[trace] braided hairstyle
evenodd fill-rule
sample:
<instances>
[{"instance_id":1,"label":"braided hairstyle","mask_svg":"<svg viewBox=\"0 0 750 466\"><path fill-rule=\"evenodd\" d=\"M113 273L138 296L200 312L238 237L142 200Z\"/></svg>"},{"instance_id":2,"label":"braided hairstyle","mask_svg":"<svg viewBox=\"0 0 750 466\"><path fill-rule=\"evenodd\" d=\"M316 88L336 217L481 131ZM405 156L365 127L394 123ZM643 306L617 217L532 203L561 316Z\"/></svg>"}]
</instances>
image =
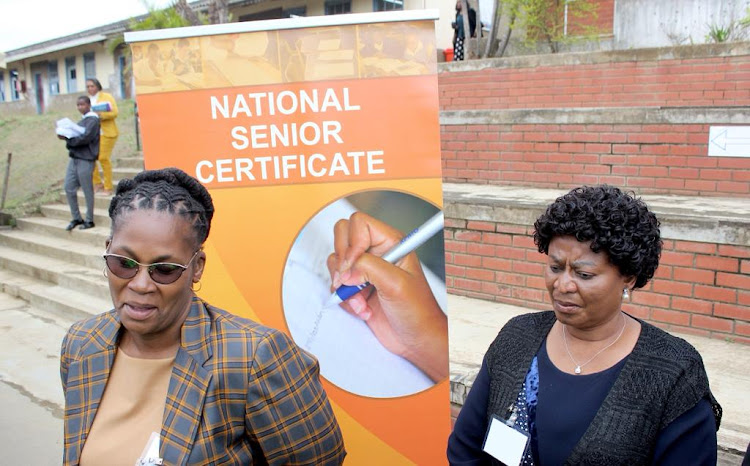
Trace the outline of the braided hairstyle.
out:
<instances>
[{"instance_id":1,"label":"braided hairstyle","mask_svg":"<svg viewBox=\"0 0 750 466\"><path fill-rule=\"evenodd\" d=\"M605 185L591 187L579 187L556 199L535 222L534 241L541 253L548 254L549 245L553 238L559 236L572 236L581 242L591 241L590 249L597 253L603 250L608 256L609 262L616 267L624 277L637 277L633 288L641 288L652 278L658 265L662 247L659 228L659 221L642 200L631 193L625 193L616 187Z\"/></svg>"},{"instance_id":2,"label":"braided hairstyle","mask_svg":"<svg viewBox=\"0 0 750 466\"><path fill-rule=\"evenodd\" d=\"M206 188L195 179L180 169L174 167L157 170L149 170L139 173L132 179L124 179L118 183L115 195L112 200L109 207L109 216L111 220L112 234L117 229L119 220L124 213L137 210L149 210L163 211L182 216L192 225L195 234L196 246L202 245L208 237L211 222L214 212L213 202Z\"/></svg>"}]
</instances>

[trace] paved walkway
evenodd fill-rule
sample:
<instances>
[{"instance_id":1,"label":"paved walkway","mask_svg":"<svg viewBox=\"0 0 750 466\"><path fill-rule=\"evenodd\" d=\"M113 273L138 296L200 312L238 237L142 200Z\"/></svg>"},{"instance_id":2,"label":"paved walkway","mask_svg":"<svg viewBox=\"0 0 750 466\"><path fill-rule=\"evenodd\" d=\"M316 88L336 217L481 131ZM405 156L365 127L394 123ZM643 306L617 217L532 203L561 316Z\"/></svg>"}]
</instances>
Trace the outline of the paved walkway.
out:
<instances>
[{"instance_id":1,"label":"paved walkway","mask_svg":"<svg viewBox=\"0 0 750 466\"><path fill-rule=\"evenodd\" d=\"M697 336L675 334L691 343L702 355L708 374L712 391L723 408L722 425L718 433L720 449L745 452L750 440L750 375L750 346ZM502 326L511 318L530 311L526 309L513 306L457 296L449 295L448 303L449 313L451 380L451 401L461 404L479 369L484 354Z\"/></svg>"}]
</instances>

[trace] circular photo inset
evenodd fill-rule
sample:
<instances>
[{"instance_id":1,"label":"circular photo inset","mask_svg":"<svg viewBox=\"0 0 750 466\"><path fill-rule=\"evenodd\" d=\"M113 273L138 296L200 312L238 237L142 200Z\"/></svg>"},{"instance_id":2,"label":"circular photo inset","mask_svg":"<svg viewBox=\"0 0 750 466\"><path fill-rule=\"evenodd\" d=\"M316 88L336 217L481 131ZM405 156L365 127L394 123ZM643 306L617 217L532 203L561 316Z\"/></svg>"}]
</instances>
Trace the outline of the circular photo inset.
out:
<instances>
[{"instance_id":1,"label":"circular photo inset","mask_svg":"<svg viewBox=\"0 0 750 466\"><path fill-rule=\"evenodd\" d=\"M404 337L404 328L412 324L409 313L418 313L425 332L430 328L446 328L445 333L435 331L425 337L445 339L438 347L447 348L446 298L442 215L437 207L415 196L395 191L369 191L349 195L330 204L317 213L300 231L291 248L285 265L282 286L283 309L287 325L296 343L319 358L322 376L340 388L361 396L387 398L410 395L425 390L447 375L447 353L411 361L400 356L412 340ZM375 266L383 272L385 284L391 272L397 275L407 273L415 309L406 309L380 299L377 287L370 285L363 288L359 297L346 298L344 304L332 293L333 273L329 269L328 258L351 236L366 232L376 240L398 232L398 237L414 237L414 230L428 225L417 240L403 240L384 251L375 244L365 252L377 257ZM352 311L350 299L367 303L366 319ZM421 242L425 242L415 249L418 260L408 255L398 258L404 251L393 252L401 245L403 250L412 250L411 241ZM367 219L357 226L350 219L355 212L364 213L358 220ZM441 321L437 326L423 320ZM377 262L386 257L387 262Z\"/></svg>"}]
</instances>

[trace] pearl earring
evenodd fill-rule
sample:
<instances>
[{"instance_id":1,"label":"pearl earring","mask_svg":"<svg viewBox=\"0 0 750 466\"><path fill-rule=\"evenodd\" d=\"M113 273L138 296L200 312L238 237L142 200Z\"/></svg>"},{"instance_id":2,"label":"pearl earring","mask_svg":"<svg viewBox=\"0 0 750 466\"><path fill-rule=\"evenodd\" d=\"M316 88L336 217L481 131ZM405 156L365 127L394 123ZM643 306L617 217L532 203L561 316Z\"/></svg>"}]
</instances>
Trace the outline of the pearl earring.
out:
<instances>
[{"instance_id":1,"label":"pearl earring","mask_svg":"<svg viewBox=\"0 0 750 466\"><path fill-rule=\"evenodd\" d=\"M628 288L624 288L623 291L622 296L624 300L629 300L630 296Z\"/></svg>"}]
</instances>

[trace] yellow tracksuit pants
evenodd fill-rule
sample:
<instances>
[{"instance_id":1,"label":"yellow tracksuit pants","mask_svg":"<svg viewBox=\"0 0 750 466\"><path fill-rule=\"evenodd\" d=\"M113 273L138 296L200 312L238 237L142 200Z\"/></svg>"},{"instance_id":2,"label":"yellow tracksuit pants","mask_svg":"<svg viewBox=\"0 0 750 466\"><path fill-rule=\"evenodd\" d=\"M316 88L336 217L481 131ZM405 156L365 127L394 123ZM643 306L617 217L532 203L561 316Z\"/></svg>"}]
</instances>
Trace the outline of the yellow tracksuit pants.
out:
<instances>
[{"instance_id":1,"label":"yellow tracksuit pants","mask_svg":"<svg viewBox=\"0 0 750 466\"><path fill-rule=\"evenodd\" d=\"M112 173L111 154L116 141L118 137L107 137L102 135L100 138L100 146L98 162L94 169L93 176L93 182L94 186L101 184L103 178L103 187L108 190L113 190ZM102 175L100 177L99 166L101 166Z\"/></svg>"}]
</instances>

